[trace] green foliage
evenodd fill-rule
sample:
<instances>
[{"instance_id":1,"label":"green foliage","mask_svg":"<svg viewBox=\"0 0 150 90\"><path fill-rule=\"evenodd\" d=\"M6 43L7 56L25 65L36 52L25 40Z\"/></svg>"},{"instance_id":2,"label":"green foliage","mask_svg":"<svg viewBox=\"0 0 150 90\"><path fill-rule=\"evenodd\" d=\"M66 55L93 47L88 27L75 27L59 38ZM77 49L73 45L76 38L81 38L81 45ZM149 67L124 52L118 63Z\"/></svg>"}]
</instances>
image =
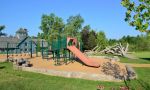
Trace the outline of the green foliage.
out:
<instances>
[{"instance_id":1,"label":"green foliage","mask_svg":"<svg viewBox=\"0 0 150 90\"><path fill-rule=\"evenodd\" d=\"M81 39L83 43L83 50L90 50L94 48L97 44L96 39L97 35L96 37L96 32L95 31L91 29L90 25L85 25L87 26L84 26L81 32Z\"/></svg>"},{"instance_id":2,"label":"green foliage","mask_svg":"<svg viewBox=\"0 0 150 90\"><path fill-rule=\"evenodd\" d=\"M129 43L130 47L129 45L129 51L149 51L150 49L150 37L146 35L139 35L135 37L131 36L127 35L129 36L124 36L118 41L121 42L123 44Z\"/></svg>"},{"instance_id":3,"label":"green foliage","mask_svg":"<svg viewBox=\"0 0 150 90\"><path fill-rule=\"evenodd\" d=\"M102 31L101 31L97 33L97 37L96 41L98 46L102 49L103 49L108 45L108 41L106 37L104 32Z\"/></svg>"},{"instance_id":4,"label":"green foliage","mask_svg":"<svg viewBox=\"0 0 150 90\"><path fill-rule=\"evenodd\" d=\"M80 34L80 30L82 27L83 22L84 22L83 18L79 15L74 16L70 16L67 20L67 24L64 23L62 18L61 18L57 16L53 13L49 14L51 15L43 15L42 17L40 29L42 30L42 33L40 33L37 35L41 38L46 39L50 44L53 39L57 39L59 35L60 37L64 36L68 36L75 37L80 41L81 36Z\"/></svg>"},{"instance_id":5,"label":"green foliage","mask_svg":"<svg viewBox=\"0 0 150 90\"><path fill-rule=\"evenodd\" d=\"M0 31L4 30L5 28L5 26L3 25L0 26Z\"/></svg>"},{"instance_id":6,"label":"green foliage","mask_svg":"<svg viewBox=\"0 0 150 90\"><path fill-rule=\"evenodd\" d=\"M97 45L96 40L96 34L94 30L91 30L89 34L88 41L88 50L91 50L92 49Z\"/></svg>"},{"instance_id":7,"label":"green foliage","mask_svg":"<svg viewBox=\"0 0 150 90\"><path fill-rule=\"evenodd\" d=\"M109 46L111 46L119 42L117 41L119 40L113 39L109 39L108 42Z\"/></svg>"},{"instance_id":8,"label":"green foliage","mask_svg":"<svg viewBox=\"0 0 150 90\"><path fill-rule=\"evenodd\" d=\"M129 23L129 25L135 27L135 29L140 31L143 32L150 32L150 0L140 0L136 1L136 0L135 1L131 0L133 1L127 0L122 0L121 4L123 4L121 5L127 9L126 14L125 21Z\"/></svg>"},{"instance_id":9,"label":"green foliage","mask_svg":"<svg viewBox=\"0 0 150 90\"><path fill-rule=\"evenodd\" d=\"M41 25L40 27L42 31L42 33L38 33L38 37L41 39L46 39L50 45L52 41L52 39L57 39L60 34L60 38L64 36L68 36L75 37L81 42L82 40L83 44L83 50L89 50L93 48L97 45L101 47L101 49L103 49L109 44L111 46L119 42L121 42L123 44L129 43L130 44L129 49L131 51L139 51L150 50L150 32L147 32L147 37L146 35L142 36L133 37L129 36L125 36L123 37L119 40L111 39L108 41L106 37L104 32L97 32L97 33L93 30L91 29L90 25L85 25L82 30L82 25L84 21L84 19L79 15L71 16L67 19L67 23L65 24L61 18L52 13L53 14L48 15L44 15L42 16ZM130 10L126 12L129 14L131 13L131 10ZM133 18L137 18L139 14L138 14ZM138 21L141 21L141 19L138 19ZM123 0L122 2L124 2ZM130 7L131 9L131 6ZM147 27L147 24L146 25Z\"/></svg>"},{"instance_id":10,"label":"green foliage","mask_svg":"<svg viewBox=\"0 0 150 90\"><path fill-rule=\"evenodd\" d=\"M88 50L89 49L88 44L89 35L91 27L89 26L91 25L87 25L85 26L84 26L81 32L81 39L83 43L83 50Z\"/></svg>"},{"instance_id":11,"label":"green foliage","mask_svg":"<svg viewBox=\"0 0 150 90\"><path fill-rule=\"evenodd\" d=\"M44 39L44 33L38 33L37 37L41 39Z\"/></svg>"},{"instance_id":12,"label":"green foliage","mask_svg":"<svg viewBox=\"0 0 150 90\"><path fill-rule=\"evenodd\" d=\"M49 15L44 15L43 14L40 28L43 32L43 35L42 35L44 39L49 40L47 41L51 41L53 39L58 38L56 37L60 34L59 33L63 32L64 24L63 20L61 20L63 19L59 17L52 13Z\"/></svg>"},{"instance_id":13,"label":"green foliage","mask_svg":"<svg viewBox=\"0 0 150 90\"><path fill-rule=\"evenodd\" d=\"M82 25L84 21L84 19L79 15L75 15L77 16L71 16L67 19L67 23L64 29L64 33L68 34L67 35L67 36L76 37L79 35L79 32L82 27Z\"/></svg>"},{"instance_id":14,"label":"green foliage","mask_svg":"<svg viewBox=\"0 0 150 90\"><path fill-rule=\"evenodd\" d=\"M0 25L0 36L6 36L6 33L1 32L5 29L5 26L4 25Z\"/></svg>"}]
</instances>

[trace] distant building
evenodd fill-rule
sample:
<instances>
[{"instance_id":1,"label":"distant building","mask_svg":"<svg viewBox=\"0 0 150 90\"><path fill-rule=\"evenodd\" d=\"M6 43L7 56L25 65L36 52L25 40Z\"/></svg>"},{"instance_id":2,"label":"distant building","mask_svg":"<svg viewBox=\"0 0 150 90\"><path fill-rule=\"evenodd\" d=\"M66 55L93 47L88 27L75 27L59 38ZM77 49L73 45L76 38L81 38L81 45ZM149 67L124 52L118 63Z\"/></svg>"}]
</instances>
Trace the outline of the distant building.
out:
<instances>
[{"instance_id":1,"label":"distant building","mask_svg":"<svg viewBox=\"0 0 150 90\"><path fill-rule=\"evenodd\" d=\"M14 36L4 37L0 37L0 52L6 52L7 48L8 47L10 51L12 51L14 53L27 53L31 51L31 45L32 47L32 52L36 52L36 48L38 40L35 38L33 40L32 38L28 36L28 32L27 29L20 28L17 32L16 30L16 35ZM44 39L43 42L44 40L43 46L46 47L47 45L47 41L46 43ZM42 39L39 40L40 42L40 47L42 42ZM32 44L31 42L32 40Z\"/></svg>"}]
</instances>

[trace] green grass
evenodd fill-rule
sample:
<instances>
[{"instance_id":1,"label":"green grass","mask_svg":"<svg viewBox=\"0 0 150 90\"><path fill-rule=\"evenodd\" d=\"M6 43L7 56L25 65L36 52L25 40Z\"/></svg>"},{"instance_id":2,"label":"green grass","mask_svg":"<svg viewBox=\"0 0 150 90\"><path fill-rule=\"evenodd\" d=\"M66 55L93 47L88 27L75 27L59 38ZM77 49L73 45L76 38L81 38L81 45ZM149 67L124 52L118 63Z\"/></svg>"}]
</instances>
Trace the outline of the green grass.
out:
<instances>
[{"instance_id":1,"label":"green grass","mask_svg":"<svg viewBox=\"0 0 150 90\"><path fill-rule=\"evenodd\" d=\"M130 59L122 57L120 57L121 61L119 62L127 63L131 63L144 64L150 64L150 52L136 52L132 54L138 58L139 59Z\"/></svg>"},{"instance_id":2,"label":"green grass","mask_svg":"<svg viewBox=\"0 0 150 90\"><path fill-rule=\"evenodd\" d=\"M100 84L105 86L107 88L104 90L110 90L110 87L118 87L121 85L125 85L124 82L109 82L95 81L79 79L67 78L52 76L35 73L23 71L13 70L12 65L11 63L0 63L0 90L96 90L97 85L99 85ZM138 80L134 80L130 82L128 82L131 87L132 85L132 89L135 90L137 90L133 88L136 88L140 86L143 89L141 90L146 90L145 87L148 88L149 88L150 84L150 79L149 81L150 75L150 68L135 68L136 72L137 71L139 78ZM141 86L140 82L144 83L144 86Z\"/></svg>"},{"instance_id":3,"label":"green grass","mask_svg":"<svg viewBox=\"0 0 150 90\"><path fill-rule=\"evenodd\" d=\"M134 55L140 58L150 58L150 51L148 52L149 51L145 51L143 52L137 52L133 53Z\"/></svg>"},{"instance_id":4,"label":"green grass","mask_svg":"<svg viewBox=\"0 0 150 90\"><path fill-rule=\"evenodd\" d=\"M150 71L149 73L150 69L150 68L134 68L136 72L138 75L138 79L137 80L133 80L129 81L128 82L129 87L131 87L131 90L150 90L150 78L149 80L150 76Z\"/></svg>"},{"instance_id":5,"label":"green grass","mask_svg":"<svg viewBox=\"0 0 150 90\"><path fill-rule=\"evenodd\" d=\"M120 57L120 62L125 63L129 63L142 64L150 64L150 60L140 59L127 59L129 58Z\"/></svg>"},{"instance_id":6,"label":"green grass","mask_svg":"<svg viewBox=\"0 0 150 90\"><path fill-rule=\"evenodd\" d=\"M45 75L36 73L21 71L13 70L12 68L12 64L10 63L0 63L0 90L96 90L97 85L102 84L103 84L108 87L115 85L113 86L121 85L125 85L122 83L105 82L101 82L88 80L79 79L67 78L52 76Z\"/></svg>"},{"instance_id":7,"label":"green grass","mask_svg":"<svg viewBox=\"0 0 150 90\"><path fill-rule=\"evenodd\" d=\"M144 64L150 64L150 51L148 52L149 51L145 51L143 52L137 52L133 53L133 56L137 57L137 59L131 59L123 57L120 57L119 55L120 61L120 62L125 63L131 63ZM104 54L96 53L98 54L94 54L94 56L108 56L112 57L114 55L110 54Z\"/></svg>"}]
</instances>

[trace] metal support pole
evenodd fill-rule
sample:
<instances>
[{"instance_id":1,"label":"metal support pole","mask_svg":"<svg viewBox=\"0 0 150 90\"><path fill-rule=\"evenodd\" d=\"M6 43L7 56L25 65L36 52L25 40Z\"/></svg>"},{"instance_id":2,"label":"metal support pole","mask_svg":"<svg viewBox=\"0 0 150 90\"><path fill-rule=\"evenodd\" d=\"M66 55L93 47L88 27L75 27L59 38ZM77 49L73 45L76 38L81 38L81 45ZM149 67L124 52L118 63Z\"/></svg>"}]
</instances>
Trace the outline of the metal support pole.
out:
<instances>
[{"instance_id":1,"label":"metal support pole","mask_svg":"<svg viewBox=\"0 0 150 90\"><path fill-rule=\"evenodd\" d=\"M52 51L53 57L53 61L54 59L54 51Z\"/></svg>"},{"instance_id":2,"label":"metal support pole","mask_svg":"<svg viewBox=\"0 0 150 90\"><path fill-rule=\"evenodd\" d=\"M64 50L64 60L67 65L67 52L65 48Z\"/></svg>"},{"instance_id":3,"label":"metal support pole","mask_svg":"<svg viewBox=\"0 0 150 90\"><path fill-rule=\"evenodd\" d=\"M69 60L71 60L70 51L69 49Z\"/></svg>"},{"instance_id":4,"label":"metal support pole","mask_svg":"<svg viewBox=\"0 0 150 90\"><path fill-rule=\"evenodd\" d=\"M15 54L17 54L17 47L15 50Z\"/></svg>"},{"instance_id":5,"label":"metal support pole","mask_svg":"<svg viewBox=\"0 0 150 90\"><path fill-rule=\"evenodd\" d=\"M30 48L31 48L30 51L31 59L32 57L32 41L31 39Z\"/></svg>"}]
</instances>

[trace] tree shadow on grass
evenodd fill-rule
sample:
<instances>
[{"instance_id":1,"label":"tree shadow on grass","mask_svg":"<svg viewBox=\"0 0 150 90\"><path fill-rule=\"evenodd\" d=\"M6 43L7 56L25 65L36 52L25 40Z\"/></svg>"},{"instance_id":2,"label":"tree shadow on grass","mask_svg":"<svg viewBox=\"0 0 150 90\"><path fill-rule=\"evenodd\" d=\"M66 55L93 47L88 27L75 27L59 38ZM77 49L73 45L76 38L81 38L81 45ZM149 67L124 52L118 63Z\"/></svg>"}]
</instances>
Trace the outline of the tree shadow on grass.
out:
<instances>
[{"instance_id":1,"label":"tree shadow on grass","mask_svg":"<svg viewBox=\"0 0 150 90\"><path fill-rule=\"evenodd\" d=\"M138 82L144 90L150 90L150 84L149 84L146 82L142 80L137 80Z\"/></svg>"},{"instance_id":2,"label":"tree shadow on grass","mask_svg":"<svg viewBox=\"0 0 150 90\"><path fill-rule=\"evenodd\" d=\"M126 86L126 87L131 88L128 90L137 90L138 87L138 90L150 90L150 84L145 81L144 81L140 79L136 79L138 80L134 80L137 82L132 82L132 80L124 80L124 82Z\"/></svg>"},{"instance_id":3,"label":"tree shadow on grass","mask_svg":"<svg viewBox=\"0 0 150 90\"><path fill-rule=\"evenodd\" d=\"M6 67L4 66L0 66L0 69L4 69Z\"/></svg>"},{"instance_id":4,"label":"tree shadow on grass","mask_svg":"<svg viewBox=\"0 0 150 90\"><path fill-rule=\"evenodd\" d=\"M150 58L139 58L145 60L150 61Z\"/></svg>"}]
</instances>

